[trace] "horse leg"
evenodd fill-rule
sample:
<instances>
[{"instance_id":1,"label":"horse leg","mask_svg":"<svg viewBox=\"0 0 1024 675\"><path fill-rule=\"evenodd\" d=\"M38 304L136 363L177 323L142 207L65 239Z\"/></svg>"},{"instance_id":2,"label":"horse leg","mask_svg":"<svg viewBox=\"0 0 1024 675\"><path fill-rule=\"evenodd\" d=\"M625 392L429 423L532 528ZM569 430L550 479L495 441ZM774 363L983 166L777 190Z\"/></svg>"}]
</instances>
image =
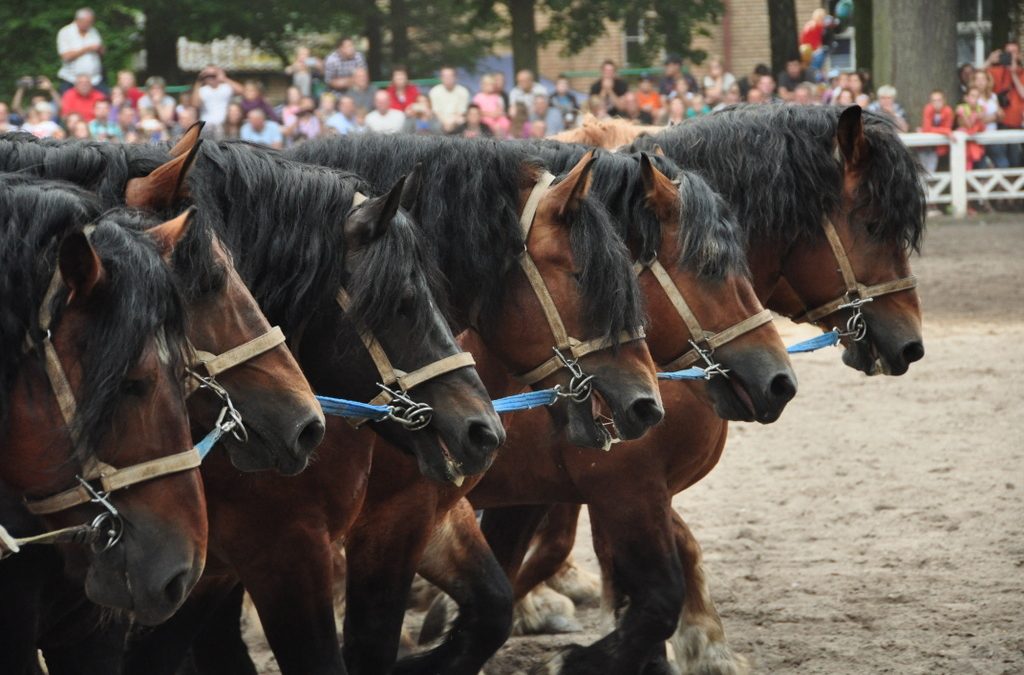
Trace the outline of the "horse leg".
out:
<instances>
[{"instance_id":1,"label":"horse leg","mask_svg":"<svg viewBox=\"0 0 1024 675\"><path fill-rule=\"evenodd\" d=\"M512 617L512 589L506 576L491 552L479 528L472 507L463 498L447 513L444 521L435 529L424 553L418 572L449 595L458 605L458 616L445 641L434 649L399 662L393 672L397 675L443 673L447 675L476 675L487 661L506 641L511 631Z\"/></svg>"},{"instance_id":2,"label":"horse leg","mask_svg":"<svg viewBox=\"0 0 1024 675\"><path fill-rule=\"evenodd\" d=\"M702 564L702 554L701 549L693 534L678 513L673 512L672 527L680 557L685 571L686 597L679 626L671 641L677 662L683 674L696 673L703 675L739 675L749 672L749 666L744 658L732 651L726 640L724 628L711 598Z\"/></svg>"},{"instance_id":3,"label":"horse leg","mask_svg":"<svg viewBox=\"0 0 1024 675\"><path fill-rule=\"evenodd\" d=\"M249 655L247 646L242 638L241 624L240 619L245 590L241 584L236 584L208 619L204 622L203 629L193 642L192 651L194 670L200 675L257 675L257 670Z\"/></svg>"},{"instance_id":4,"label":"horse leg","mask_svg":"<svg viewBox=\"0 0 1024 675\"><path fill-rule=\"evenodd\" d=\"M639 489L631 485L629 499L616 499L613 493L605 492L601 497L588 500L591 516L604 542L605 556L603 564L609 573L616 591L628 600L618 624L611 633L588 647L572 647L547 664L546 672L567 674L602 673L609 675L635 675L644 671L646 664L663 653L663 644L675 631L683 604L685 588L682 579L682 568L671 527L671 500L664 486L650 485Z\"/></svg>"},{"instance_id":5,"label":"horse leg","mask_svg":"<svg viewBox=\"0 0 1024 675\"><path fill-rule=\"evenodd\" d=\"M347 566L346 602L343 649L345 663L353 675L385 674L390 672L396 661L407 602L415 572L434 525L435 516L433 503L416 505L416 510L394 506L374 508L372 516L364 511L347 538L345 546Z\"/></svg>"},{"instance_id":6,"label":"horse leg","mask_svg":"<svg viewBox=\"0 0 1024 675\"><path fill-rule=\"evenodd\" d=\"M519 600L540 584L546 582L557 591L569 597L575 602L583 602L600 597L600 582L596 581L587 588L581 588L569 578L564 586L559 587L558 577L566 573L574 564L570 558L576 538L578 522L581 506L576 504L556 504L550 510L533 538L529 553L514 583L515 596Z\"/></svg>"}]
</instances>

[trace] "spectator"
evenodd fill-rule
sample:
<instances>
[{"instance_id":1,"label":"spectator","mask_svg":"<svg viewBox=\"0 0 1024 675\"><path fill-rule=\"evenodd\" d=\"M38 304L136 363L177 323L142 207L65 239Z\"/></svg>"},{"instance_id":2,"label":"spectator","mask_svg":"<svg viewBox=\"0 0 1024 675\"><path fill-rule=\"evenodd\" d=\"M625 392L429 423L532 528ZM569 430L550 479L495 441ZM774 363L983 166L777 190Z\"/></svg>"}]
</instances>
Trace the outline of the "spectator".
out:
<instances>
[{"instance_id":1,"label":"spectator","mask_svg":"<svg viewBox=\"0 0 1024 675\"><path fill-rule=\"evenodd\" d=\"M223 69L209 64L201 70L193 87L191 101L200 111L200 119L206 123L205 131L212 134L214 138L227 138L225 131L229 106L233 96L242 92L242 85L228 77ZM236 139L241 123L241 118L233 129Z\"/></svg>"},{"instance_id":2,"label":"spectator","mask_svg":"<svg viewBox=\"0 0 1024 675\"><path fill-rule=\"evenodd\" d=\"M502 71L497 71L493 73L494 80L495 92L502 98L504 109L507 111L511 110L509 94L507 90L505 73Z\"/></svg>"},{"instance_id":3,"label":"spectator","mask_svg":"<svg viewBox=\"0 0 1024 675\"><path fill-rule=\"evenodd\" d=\"M523 105L526 111L532 110L534 106L534 99L539 96L547 98L548 93L545 87L539 83L535 83L532 71L525 69L518 71L516 77L516 85L509 94L508 104L510 110L514 113L517 105Z\"/></svg>"},{"instance_id":4,"label":"spectator","mask_svg":"<svg viewBox=\"0 0 1024 675\"><path fill-rule=\"evenodd\" d=\"M14 123L11 118L10 109L6 103L0 102L0 133L7 133L13 131L18 130L20 125Z\"/></svg>"},{"instance_id":5,"label":"spectator","mask_svg":"<svg viewBox=\"0 0 1024 675\"><path fill-rule=\"evenodd\" d=\"M496 78L492 75L484 75L480 81L480 90L473 98L473 102L480 110L483 121L490 129L493 135L502 138L507 137L510 126L510 121L507 115L503 98L498 92Z\"/></svg>"},{"instance_id":6,"label":"spectator","mask_svg":"<svg viewBox=\"0 0 1024 675\"><path fill-rule=\"evenodd\" d=\"M847 88L844 88L835 99L835 105L845 107L855 104L855 97L851 89Z\"/></svg>"},{"instance_id":7,"label":"spectator","mask_svg":"<svg viewBox=\"0 0 1024 675\"><path fill-rule=\"evenodd\" d=\"M785 70L779 73L777 80L778 84L778 96L784 101L788 101L792 100L794 91L801 83L812 81L813 77L804 69L802 62L799 57L793 57L787 61Z\"/></svg>"},{"instance_id":8,"label":"spectator","mask_svg":"<svg viewBox=\"0 0 1024 675\"><path fill-rule=\"evenodd\" d=\"M693 95L688 82L685 78L680 78L676 80L675 88L668 96L669 99L678 98L682 100L686 103Z\"/></svg>"},{"instance_id":9,"label":"spectator","mask_svg":"<svg viewBox=\"0 0 1024 675\"><path fill-rule=\"evenodd\" d=\"M556 81L555 93L551 95L550 100L551 106L559 110L563 119L563 128L571 128L576 125L576 120L579 110L579 105L575 96L571 91L568 79L563 76L559 76Z\"/></svg>"},{"instance_id":10,"label":"spectator","mask_svg":"<svg viewBox=\"0 0 1024 675\"><path fill-rule=\"evenodd\" d=\"M642 124L653 124L654 118L650 113L641 109L635 93L628 91L619 98L620 110L618 111L620 116L632 122Z\"/></svg>"},{"instance_id":11,"label":"spectator","mask_svg":"<svg viewBox=\"0 0 1024 675\"><path fill-rule=\"evenodd\" d=\"M712 58L708 64L708 74L703 77L703 87L704 95L710 105L714 105L721 101L726 91L736 82L735 78L732 74L725 71L721 61L717 58Z\"/></svg>"},{"instance_id":12,"label":"spectator","mask_svg":"<svg viewBox=\"0 0 1024 675\"><path fill-rule=\"evenodd\" d=\"M994 131L998 129L998 123L1002 119L1003 113L1000 107L998 97L994 92L992 76L985 69L975 71L973 85L979 90L979 103L983 106L985 113L985 131ZM997 168L1009 168L1009 162L1006 145L986 145L986 155Z\"/></svg>"},{"instance_id":13,"label":"spectator","mask_svg":"<svg viewBox=\"0 0 1024 675\"><path fill-rule=\"evenodd\" d=\"M352 84L348 89L347 93L353 100L360 115L364 115L374 107L374 97L377 90L372 86L367 68L363 67L353 71L352 80Z\"/></svg>"},{"instance_id":14,"label":"spectator","mask_svg":"<svg viewBox=\"0 0 1024 675\"><path fill-rule=\"evenodd\" d=\"M666 108L666 115L663 123L669 126L673 126L681 123L686 120L687 107L684 100L678 97L670 100Z\"/></svg>"},{"instance_id":15,"label":"spectator","mask_svg":"<svg viewBox=\"0 0 1024 675\"><path fill-rule=\"evenodd\" d=\"M967 91L972 84L975 71L974 66L970 63L962 63L958 70L958 85L960 89L961 99L966 95Z\"/></svg>"},{"instance_id":16,"label":"spectator","mask_svg":"<svg viewBox=\"0 0 1024 675\"><path fill-rule=\"evenodd\" d=\"M667 98L675 90L677 80L680 79L681 73L682 59L677 55L671 54L666 57L663 66L663 75L660 81L658 89L660 94Z\"/></svg>"},{"instance_id":17,"label":"spectator","mask_svg":"<svg viewBox=\"0 0 1024 675\"><path fill-rule=\"evenodd\" d=\"M854 99L861 94L866 93L867 89L863 74L858 71L853 71L848 74L847 83L847 88L852 92Z\"/></svg>"},{"instance_id":18,"label":"spectator","mask_svg":"<svg viewBox=\"0 0 1024 675\"><path fill-rule=\"evenodd\" d=\"M332 114L326 121L326 126L342 135L361 133L364 129L358 119L358 111L354 99L349 95L342 95L338 101L337 111Z\"/></svg>"},{"instance_id":19,"label":"spectator","mask_svg":"<svg viewBox=\"0 0 1024 675\"><path fill-rule=\"evenodd\" d=\"M64 138L64 131L53 119L53 107L44 101L38 101L27 110L27 117L25 122L21 129L39 138Z\"/></svg>"},{"instance_id":20,"label":"spectator","mask_svg":"<svg viewBox=\"0 0 1024 675\"><path fill-rule=\"evenodd\" d=\"M417 101L419 94L418 86L409 82L408 73L407 68L403 65L395 65L392 71L392 75L391 82L386 90L389 97L390 104L392 109L405 113L410 106Z\"/></svg>"},{"instance_id":21,"label":"spectator","mask_svg":"<svg viewBox=\"0 0 1024 675\"><path fill-rule=\"evenodd\" d=\"M119 112L123 106L132 109L133 107L126 97L120 86L115 86L110 89L110 94L109 98L110 108L109 121L115 121Z\"/></svg>"},{"instance_id":22,"label":"spectator","mask_svg":"<svg viewBox=\"0 0 1024 675\"><path fill-rule=\"evenodd\" d=\"M1002 112L1002 117L998 128L1009 129L1021 129L1024 118L1024 88L1021 84L1020 75L1020 55L1019 46L1015 43L1007 43L1003 50L996 50L991 54L986 62L988 72L993 81L993 89L998 98ZM1021 144L1010 144L1006 146L1008 166L1020 166L1022 158Z\"/></svg>"},{"instance_id":23,"label":"spectator","mask_svg":"<svg viewBox=\"0 0 1024 675\"><path fill-rule=\"evenodd\" d=\"M176 121L171 130L171 135L176 138L181 136L193 125L199 121L199 112L196 107L189 105L178 109Z\"/></svg>"},{"instance_id":24,"label":"spectator","mask_svg":"<svg viewBox=\"0 0 1024 675\"><path fill-rule=\"evenodd\" d=\"M236 139L240 138L241 130L246 119L245 114L240 104L236 102L231 102L228 106L223 128L222 138L227 139Z\"/></svg>"},{"instance_id":25,"label":"spectator","mask_svg":"<svg viewBox=\"0 0 1024 675\"><path fill-rule=\"evenodd\" d=\"M404 133L421 134L442 134L442 128L441 124L434 114L428 96L421 94L414 103L407 108L407 114L403 129Z\"/></svg>"},{"instance_id":26,"label":"spectator","mask_svg":"<svg viewBox=\"0 0 1024 675\"><path fill-rule=\"evenodd\" d=\"M362 53L356 51L353 39L349 37L343 37L339 42L336 49L326 59L324 63L324 78L327 86L335 92L344 93L353 85L353 75L356 69L360 68L367 69L367 63Z\"/></svg>"},{"instance_id":27,"label":"spectator","mask_svg":"<svg viewBox=\"0 0 1024 675\"><path fill-rule=\"evenodd\" d=\"M451 132L464 121L464 117L470 101L470 94L468 90L457 82L455 69L451 67L442 67L439 74L441 82L429 90L429 97L431 106L445 133Z\"/></svg>"},{"instance_id":28,"label":"spectator","mask_svg":"<svg viewBox=\"0 0 1024 675\"><path fill-rule=\"evenodd\" d=\"M136 111L129 106L125 105L118 110L115 123L120 130L122 139L129 143L128 138L130 133L136 132L136 126L137 120L136 115Z\"/></svg>"},{"instance_id":29,"label":"spectator","mask_svg":"<svg viewBox=\"0 0 1024 675\"><path fill-rule=\"evenodd\" d=\"M94 113L92 121L88 122L88 130L91 137L97 140L104 141L118 141L123 139L123 134L118 124L110 119L111 109L110 102L105 100L98 100L94 105Z\"/></svg>"},{"instance_id":30,"label":"spectator","mask_svg":"<svg viewBox=\"0 0 1024 675\"><path fill-rule=\"evenodd\" d=\"M139 118L136 128L142 139L142 142L147 142L153 144L160 143L168 140L167 128L152 108L141 108L138 112Z\"/></svg>"},{"instance_id":31,"label":"spectator","mask_svg":"<svg viewBox=\"0 0 1024 675\"><path fill-rule=\"evenodd\" d=\"M472 138L489 137L493 135L491 130L487 125L483 123L483 118L480 107L475 103L471 103L467 108L465 118L465 122L457 127L452 131L452 135L460 136L466 138Z\"/></svg>"},{"instance_id":32,"label":"spectator","mask_svg":"<svg viewBox=\"0 0 1024 675\"><path fill-rule=\"evenodd\" d=\"M129 70L122 70L117 73L116 87L120 88L121 91L131 107L136 108L139 100L143 97L144 93L137 85L135 74Z\"/></svg>"},{"instance_id":33,"label":"spectator","mask_svg":"<svg viewBox=\"0 0 1024 675\"><path fill-rule=\"evenodd\" d=\"M662 101L660 93L655 90L653 82L650 77L645 75L640 79L635 96L639 108L653 119L657 119L661 114L662 108Z\"/></svg>"},{"instance_id":34,"label":"spectator","mask_svg":"<svg viewBox=\"0 0 1024 675\"><path fill-rule=\"evenodd\" d=\"M689 102L686 112L686 117L689 118L710 114L711 110L709 106L706 103L702 95L696 94Z\"/></svg>"},{"instance_id":35,"label":"spectator","mask_svg":"<svg viewBox=\"0 0 1024 675\"><path fill-rule=\"evenodd\" d=\"M89 75L84 74L77 76L74 87L65 91L61 98L61 117L66 117L75 112L87 121L92 121L94 113L94 108L96 101L105 99L104 94L93 87L92 81Z\"/></svg>"},{"instance_id":36,"label":"spectator","mask_svg":"<svg viewBox=\"0 0 1024 675\"><path fill-rule=\"evenodd\" d=\"M944 91L937 89L930 94L929 101L923 108L921 125L919 131L948 135L952 133L954 121L953 111L946 102ZM947 155L949 151L948 146L940 146L935 148L920 149L918 152L924 167L929 173L933 173L937 170L939 159Z\"/></svg>"},{"instance_id":37,"label":"spectator","mask_svg":"<svg viewBox=\"0 0 1024 675\"><path fill-rule=\"evenodd\" d=\"M248 113L255 109L259 109L263 111L266 119L272 121L277 121L276 113L273 107L265 98L263 94L263 87L262 83L250 79L243 84L242 97L240 102L243 112L248 120Z\"/></svg>"},{"instance_id":38,"label":"spectator","mask_svg":"<svg viewBox=\"0 0 1024 675\"><path fill-rule=\"evenodd\" d=\"M752 104L762 104L767 102L761 89L754 87L747 91L746 102Z\"/></svg>"},{"instance_id":39,"label":"spectator","mask_svg":"<svg viewBox=\"0 0 1024 675\"><path fill-rule=\"evenodd\" d=\"M284 104L276 111L277 117L280 121L282 125L282 131L286 138L290 138L296 122L298 113L300 109L303 97L299 89L294 86L289 86L286 91Z\"/></svg>"},{"instance_id":40,"label":"spectator","mask_svg":"<svg viewBox=\"0 0 1024 675\"><path fill-rule=\"evenodd\" d=\"M609 119L608 111L604 101L600 96L590 96L588 99L586 112L597 120Z\"/></svg>"},{"instance_id":41,"label":"spectator","mask_svg":"<svg viewBox=\"0 0 1024 675\"><path fill-rule=\"evenodd\" d=\"M871 98L867 93L863 93L856 96L854 100L855 104L861 107L862 109L866 109L871 103Z\"/></svg>"},{"instance_id":42,"label":"spectator","mask_svg":"<svg viewBox=\"0 0 1024 675\"><path fill-rule=\"evenodd\" d=\"M741 78L738 82L741 96L744 100L748 99L748 93L751 89L756 88L758 82L762 76L770 75L770 70L768 66L762 63L758 63L755 67L752 73Z\"/></svg>"},{"instance_id":43,"label":"spectator","mask_svg":"<svg viewBox=\"0 0 1024 675\"><path fill-rule=\"evenodd\" d=\"M878 88L877 101L872 103L867 106L867 110L884 116L890 119L900 132L907 132L909 128L903 108L896 102L897 90L892 85L884 85Z\"/></svg>"},{"instance_id":44,"label":"spectator","mask_svg":"<svg viewBox=\"0 0 1024 675\"><path fill-rule=\"evenodd\" d=\"M73 124L69 125L69 135L72 140L90 140L91 138L89 127L90 124L79 118Z\"/></svg>"},{"instance_id":45,"label":"spectator","mask_svg":"<svg viewBox=\"0 0 1024 675\"><path fill-rule=\"evenodd\" d=\"M314 139L320 136L322 132L323 126L316 114L316 107L315 102L312 97L303 97L297 116L296 128L289 140L290 144L296 144L308 140Z\"/></svg>"},{"instance_id":46,"label":"spectator","mask_svg":"<svg viewBox=\"0 0 1024 675\"><path fill-rule=\"evenodd\" d=\"M269 118L265 110L261 107L253 107L246 114L246 122L242 125L239 136L241 140L270 147L276 149L283 148L284 140L281 128L277 122Z\"/></svg>"},{"instance_id":47,"label":"spectator","mask_svg":"<svg viewBox=\"0 0 1024 675\"><path fill-rule=\"evenodd\" d=\"M790 103L797 105L811 105L814 101L814 91L812 85L806 82L798 85L794 91Z\"/></svg>"},{"instance_id":48,"label":"spectator","mask_svg":"<svg viewBox=\"0 0 1024 675\"><path fill-rule=\"evenodd\" d=\"M285 69L285 73L291 76L292 86L300 91L300 96L313 96L313 80L318 74L322 73L323 65L320 60L312 56L309 48L305 46L298 46L292 61Z\"/></svg>"},{"instance_id":49,"label":"spectator","mask_svg":"<svg viewBox=\"0 0 1024 675\"><path fill-rule=\"evenodd\" d=\"M518 102L513 105L510 121L509 132L508 137L515 139L524 139L529 137L530 130L529 127L529 112L524 103Z\"/></svg>"},{"instance_id":50,"label":"spectator","mask_svg":"<svg viewBox=\"0 0 1024 675\"><path fill-rule=\"evenodd\" d=\"M774 78L770 74L761 76L757 84L757 88L761 91L763 103L778 103L782 101L776 94L776 83Z\"/></svg>"},{"instance_id":51,"label":"spectator","mask_svg":"<svg viewBox=\"0 0 1024 675\"><path fill-rule=\"evenodd\" d=\"M830 72L829 84L821 100L827 104L834 104L842 90L848 88L849 81L849 77L848 73L835 71Z\"/></svg>"},{"instance_id":52,"label":"spectator","mask_svg":"<svg viewBox=\"0 0 1024 675\"><path fill-rule=\"evenodd\" d=\"M386 91L377 91L374 100L374 109L366 115L364 123L367 130L376 133L398 133L403 129L406 115L401 111L391 107L391 95Z\"/></svg>"},{"instance_id":53,"label":"spectator","mask_svg":"<svg viewBox=\"0 0 1024 675\"><path fill-rule=\"evenodd\" d=\"M621 98L625 95L629 88L625 81L617 76L617 69L615 63L610 60L605 60L601 67L601 77L591 85L590 95L602 97L609 115L614 116L619 114L619 109L622 104Z\"/></svg>"},{"instance_id":54,"label":"spectator","mask_svg":"<svg viewBox=\"0 0 1024 675\"><path fill-rule=\"evenodd\" d=\"M548 133L546 123L541 119L535 119L529 123L528 128L529 129L528 138L533 139L542 139L546 137ZM539 98L535 100L544 100Z\"/></svg>"},{"instance_id":55,"label":"spectator","mask_svg":"<svg viewBox=\"0 0 1024 675\"><path fill-rule=\"evenodd\" d=\"M102 67L101 56L105 49L100 35L94 26L95 20L94 12L88 8L81 8L76 11L73 22L61 28L57 35L57 51L62 61L62 66L58 73L60 94L74 87L81 75L87 77L92 85L98 88L102 87Z\"/></svg>"},{"instance_id":56,"label":"spectator","mask_svg":"<svg viewBox=\"0 0 1024 675\"><path fill-rule=\"evenodd\" d=\"M319 104L316 111L317 116L323 125L326 125L329 119L339 110L340 98L329 92L324 92L320 97ZM352 98L351 93L344 95Z\"/></svg>"},{"instance_id":57,"label":"spectator","mask_svg":"<svg viewBox=\"0 0 1024 675\"><path fill-rule=\"evenodd\" d=\"M165 126L173 126L176 103L174 99L166 93L166 85L163 78L154 76L147 79L146 83L146 93L138 101L137 109L148 109L153 110L156 116Z\"/></svg>"},{"instance_id":58,"label":"spectator","mask_svg":"<svg viewBox=\"0 0 1024 675\"><path fill-rule=\"evenodd\" d=\"M985 130L985 108L979 103L980 93L978 89L972 86L968 90L963 101L955 109L956 125L956 130L971 135ZM985 152L985 147L977 143L968 142L966 150L966 169L970 170L983 159Z\"/></svg>"},{"instance_id":59,"label":"spectator","mask_svg":"<svg viewBox=\"0 0 1024 675\"><path fill-rule=\"evenodd\" d=\"M740 89L738 83L734 83L725 93L723 99L711 110L716 111L721 110L727 106L739 103L742 99L740 93Z\"/></svg>"},{"instance_id":60,"label":"spectator","mask_svg":"<svg viewBox=\"0 0 1024 675\"><path fill-rule=\"evenodd\" d=\"M42 93L33 94L30 99L30 108L40 101L51 106L51 118L56 117L61 105L61 98L48 78L40 76L35 78L25 77L18 80L17 87L11 103L11 109L18 114L23 114L22 104L25 94L35 86L35 90Z\"/></svg>"},{"instance_id":61,"label":"spectator","mask_svg":"<svg viewBox=\"0 0 1024 675\"><path fill-rule=\"evenodd\" d=\"M559 109L551 107L549 97L534 97L534 107L531 113L531 121L543 121L545 126L545 134L554 134L565 130L564 117Z\"/></svg>"}]
</instances>

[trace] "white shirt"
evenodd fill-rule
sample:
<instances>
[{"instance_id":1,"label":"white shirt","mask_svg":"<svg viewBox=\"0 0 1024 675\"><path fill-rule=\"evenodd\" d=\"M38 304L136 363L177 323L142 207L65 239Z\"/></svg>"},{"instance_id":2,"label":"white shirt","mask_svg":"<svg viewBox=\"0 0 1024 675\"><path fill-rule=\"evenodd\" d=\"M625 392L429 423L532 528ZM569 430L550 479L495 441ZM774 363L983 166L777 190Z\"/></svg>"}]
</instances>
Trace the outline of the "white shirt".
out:
<instances>
[{"instance_id":1,"label":"white shirt","mask_svg":"<svg viewBox=\"0 0 1024 675\"><path fill-rule=\"evenodd\" d=\"M398 110L390 109L383 115L376 110L372 111L366 115L364 122L366 129L372 132L379 133L397 133L403 130L406 115Z\"/></svg>"},{"instance_id":2,"label":"white shirt","mask_svg":"<svg viewBox=\"0 0 1024 675\"><path fill-rule=\"evenodd\" d=\"M100 84L102 77L102 71L100 55L95 52L88 52L70 61L64 61L62 66L58 73L60 79L73 83L79 75L89 75L94 85ZM91 27L84 36L80 32L77 25L73 22L60 29L57 35L57 50L58 54L79 50L87 46L103 44L99 33L95 27Z\"/></svg>"},{"instance_id":3,"label":"white shirt","mask_svg":"<svg viewBox=\"0 0 1024 675\"><path fill-rule=\"evenodd\" d=\"M508 113L510 116L514 114L517 103L523 104L528 112L532 111L534 98L538 96L547 97L548 93L545 87L539 83L534 83L529 92L524 92L521 88L517 86L512 89L509 94L509 109Z\"/></svg>"},{"instance_id":4,"label":"white shirt","mask_svg":"<svg viewBox=\"0 0 1024 675\"><path fill-rule=\"evenodd\" d=\"M470 92L463 86L457 83L452 90L448 90L443 84L437 84L429 92L429 98L433 112L442 123L449 123L465 114L470 102Z\"/></svg>"},{"instance_id":5,"label":"white shirt","mask_svg":"<svg viewBox=\"0 0 1024 675\"><path fill-rule=\"evenodd\" d=\"M984 108L986 117L996 115L999 110L998 96L994 93L987 99L979 97L979 102ZM986 123L985 131L994 131L998 129L998 123L995 121Z\"/></svg>"},{"instance_id":6,"label":"white shirt","mask_svg":"<svg viewBox=\"0 0 1024 675\"><path fill-rule=\"evenodd\" d=\"M225 122L228 108L234 93L232 86L224 82L216 86L202 85L199 90L199 95L201 103L200 119L212 125L221 125Z\"/></svg>"}]
</instances>

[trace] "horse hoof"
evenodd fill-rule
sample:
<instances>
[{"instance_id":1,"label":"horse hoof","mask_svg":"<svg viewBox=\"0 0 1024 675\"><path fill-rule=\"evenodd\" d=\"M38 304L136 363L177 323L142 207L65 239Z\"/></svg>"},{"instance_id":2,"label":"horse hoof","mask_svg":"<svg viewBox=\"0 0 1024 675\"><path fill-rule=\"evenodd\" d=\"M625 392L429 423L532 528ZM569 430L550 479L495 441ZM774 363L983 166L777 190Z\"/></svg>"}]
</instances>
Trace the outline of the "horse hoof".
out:
<instances>
[{"instance_id":1,"label":"horse hoof","mask_svg":"<svg viewBox=\"0 0 1024 675\"><path fill-rule=\"evenodd\" d=\"M711 641L703 629L698 626L688 626L673 637L671 644L676 664L683 675L748 675L750 671L749 664L745 658L733 651L729 645L722 641Z\"/></svg>"},{"instance_id":2,"label":"horse hoof","mask_svg":"<svg viewBox=\"0 0 1024 675\"><path fill-rule=\"evenodd\" d=\"M429 644L441 638L449 632L457 616L458 610L457 604L448 595L439 592L433 600L424 618L418 640L419 646Z\"/></svg>"},{"instance_id":3,"label":"horse hoof","mask_svg":"<svg viewBox=\"0 0 1024 675\"><path fill-rule=\"evenodd\" d=\"M580 645L572 645L557 653L555 656L546 662L534 668L530 671L530 675L562 675L566 672L563 669L567 656L584 648Z\"/></svg>"},{"instance_id":4,"label":"horse hoof","mask_svg":"<svg viewBox=\"0 0 1024 675\"><path fill-rule=\"evenodd\" d=\"M575 618L575 607L570 599L545 586L541 585L525 596L515 607L513 630L513 635L558 634L581 631L582 627Z\"/></svg>"},{"instance_id":5,"label":"horse hoof","mask_svg":"<svg viewBox=\"0 0 1024 675\"><path fill-rule=\"evenodd\" d=\"M574 560L570 558L557 573L547 580L546 584L555 591L570 598L578 606L596 606L600 604L602 593L602 586L601 577L578 566Z\"/></svg>"}]
</instances>

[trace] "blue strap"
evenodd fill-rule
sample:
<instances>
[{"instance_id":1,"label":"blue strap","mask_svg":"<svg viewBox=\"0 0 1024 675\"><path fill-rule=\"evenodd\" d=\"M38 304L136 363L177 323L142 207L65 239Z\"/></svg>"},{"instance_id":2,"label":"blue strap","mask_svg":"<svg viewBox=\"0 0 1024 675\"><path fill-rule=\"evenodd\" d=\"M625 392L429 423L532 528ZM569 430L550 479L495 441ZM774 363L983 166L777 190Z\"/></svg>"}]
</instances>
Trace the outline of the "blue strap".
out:
<instances>
[{"instance_id":1,"label":"blue strap","mask_svg":"<svg viewBox=\"0 0 1024 675\"><path fill-rule=\"evenodd\" d=\"M216 426L213 430L206 435L195 447L198 451L201 460L205 459L214 446L224 434L224 430L220 426Z\"/></svg>"},{"instance_id":2,"label":"blue strap","mask_svg":"<svg viewBox=\"0 0 1024 675\"><path fill-rule=\"evenodd\" d=\"M679 371L663 372L656 373L659 380L671 380L675 381L686 380L694 380L705 379L705 371L698 367L693 367Z\"/></svg>"},{"instance_id":3,"label":"blue strap","mask_svg":"<svg viewBox=\"0 0 1024 675\"><path fill-rule=\"evenodd\" d=\"M497 399L492 402L495 410L498 414L524 410L551 405L558 399L558 390L554 388L527 392Z\"/></svg>"},{"instance_id":4,"label":"blue strap","mask_svg":"<svg viewBox=\"0 0 1024 675\"><path fill-rule=\"evenodd\" d=\"M838 344L840 336L837 330L833 330L818 336L811 338L787 347L787 352L791 354L811 352L820 349Z\"/></svg>"},{"instance_id":5,"label":"blue strap","mask_svg":"<svg viewBox=\"0 0 1024 675\"><path fill-rule=\"evenodd\" d=\"M381 421L387 418L391 409L387 406L373 405L345 399L322 396L315 396L321 405L325 415L349 418L366 419Z\"/></svg>"}]
</instances>

